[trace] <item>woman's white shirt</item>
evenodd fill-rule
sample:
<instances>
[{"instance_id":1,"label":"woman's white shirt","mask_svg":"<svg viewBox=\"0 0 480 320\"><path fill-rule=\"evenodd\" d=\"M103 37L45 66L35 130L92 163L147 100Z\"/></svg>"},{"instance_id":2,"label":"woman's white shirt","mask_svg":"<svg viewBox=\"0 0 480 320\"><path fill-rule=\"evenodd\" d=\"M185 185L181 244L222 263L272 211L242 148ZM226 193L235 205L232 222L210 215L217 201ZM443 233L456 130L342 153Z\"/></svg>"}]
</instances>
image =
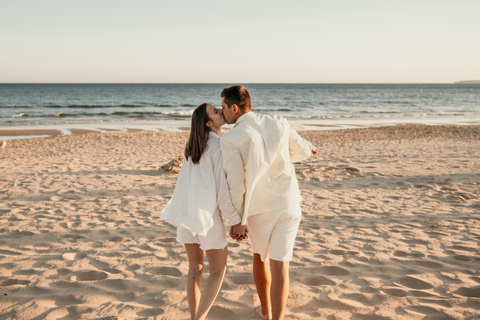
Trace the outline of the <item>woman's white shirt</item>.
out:
<instances>
[{"instance_id":1,"label":"woman's white shirt","mask_svg":"<svg viewBox=\"0 0 480 320\"><path fill-rule=\"evenodd\" d=\"M212 215L221 213L223 217L231 226L240 223L241 219L232 203L225 173L223 167L223 162L220 144L220 137L215 133L210 130L207 145L207 149L201 157L198 164L194 164L190 158L184 160L179 175L173 196L167 204L163 211L158 214L159 217L177 226L179 225L189 230L194 234L205 236L213 225Z\"/></svg>"}]
</instances>

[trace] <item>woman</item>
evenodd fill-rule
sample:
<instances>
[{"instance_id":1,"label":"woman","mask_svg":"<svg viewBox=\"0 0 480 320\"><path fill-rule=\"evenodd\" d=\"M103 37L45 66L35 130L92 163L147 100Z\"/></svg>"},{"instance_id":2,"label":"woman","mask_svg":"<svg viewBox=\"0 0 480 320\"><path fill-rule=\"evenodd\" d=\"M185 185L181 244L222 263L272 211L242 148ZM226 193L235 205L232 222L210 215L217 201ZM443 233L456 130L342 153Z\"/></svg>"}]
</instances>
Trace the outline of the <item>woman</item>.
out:
<instances>
[{"instance_id":1,"label":"woman","mask_svg":"<svg viewBox=\"0 0 480 320\"><path fill-rule=\"evenodd\" d=\"M210 104L204 103L193 111L190 135L185 148L185 160L182 165L175 190L172 198L161 213L159 217L177 226L177 242L184 243L189 261L189 269L187 279L187 296L192 319L198 320L205 319L220 289L226 269L227 253L227 240L223 222L219 212L230 225L239 224L241 220L232 204L224 171L220 145L221 126L226 123L221 111ZM201 281L203 269L204 253L207 255L210 273L206 285L201 293Z\"/></svg>"}]
</instances>

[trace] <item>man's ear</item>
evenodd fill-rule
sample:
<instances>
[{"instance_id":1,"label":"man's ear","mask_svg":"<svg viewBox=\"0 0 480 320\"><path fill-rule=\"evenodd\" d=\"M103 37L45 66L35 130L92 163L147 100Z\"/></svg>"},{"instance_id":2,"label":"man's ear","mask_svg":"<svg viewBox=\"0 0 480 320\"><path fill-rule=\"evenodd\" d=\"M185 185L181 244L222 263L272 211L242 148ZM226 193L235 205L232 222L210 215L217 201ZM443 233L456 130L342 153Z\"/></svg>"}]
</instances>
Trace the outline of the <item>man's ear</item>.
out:
<instances>
[{"instance_id":1,"label":"man's ear","mask_svg":"<svg viewBox=\"0 0 480 320\"><path fill-rule=\"evenodd\" d=\"M234 114L237 114L239 110L239 107L235 104L232 105L232 110Z\"/></svg>"}]
</instances>

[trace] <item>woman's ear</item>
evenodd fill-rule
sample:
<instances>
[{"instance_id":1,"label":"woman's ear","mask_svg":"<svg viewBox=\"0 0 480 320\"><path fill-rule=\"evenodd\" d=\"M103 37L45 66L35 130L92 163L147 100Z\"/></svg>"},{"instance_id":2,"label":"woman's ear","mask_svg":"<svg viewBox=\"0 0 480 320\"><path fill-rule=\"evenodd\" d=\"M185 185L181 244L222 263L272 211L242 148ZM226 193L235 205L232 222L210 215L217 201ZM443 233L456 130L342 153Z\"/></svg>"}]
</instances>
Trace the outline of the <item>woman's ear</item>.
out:
<instances>
[{"instance_id":1,"label":"woman's ear","mask_svg":"<svg viewBox=\"0 0 480 320\"><path fill-rule=\"evenodd\" d=\"M208 120L206 124L207 127L210 128L213 126L213 121L212 120Z\"/></svg>"}]
</instances>

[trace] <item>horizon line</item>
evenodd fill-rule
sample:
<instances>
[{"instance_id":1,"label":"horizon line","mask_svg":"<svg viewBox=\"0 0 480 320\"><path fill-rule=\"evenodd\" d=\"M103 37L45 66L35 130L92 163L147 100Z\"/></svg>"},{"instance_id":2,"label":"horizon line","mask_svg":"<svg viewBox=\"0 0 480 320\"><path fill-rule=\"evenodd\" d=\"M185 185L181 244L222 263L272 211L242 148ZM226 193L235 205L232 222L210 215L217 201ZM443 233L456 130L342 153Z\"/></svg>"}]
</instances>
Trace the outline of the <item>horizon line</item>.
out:
<instances>
[{"instance_id":1,"label":"horizon line","mask_svg":"<svg viewBox=\"0 0 480 320\"><path fill-rule=\"evenodd\" d=\"M480 84L480 80L459 80L461 81L449 82L244 82L244 84L311 84ZM137 84L203 84L232 84L232 82L0 82L1 85L8 84L130 84L128 85ZM236 83L238 84L242 82Z\"/></svg>"}]
</instances>

